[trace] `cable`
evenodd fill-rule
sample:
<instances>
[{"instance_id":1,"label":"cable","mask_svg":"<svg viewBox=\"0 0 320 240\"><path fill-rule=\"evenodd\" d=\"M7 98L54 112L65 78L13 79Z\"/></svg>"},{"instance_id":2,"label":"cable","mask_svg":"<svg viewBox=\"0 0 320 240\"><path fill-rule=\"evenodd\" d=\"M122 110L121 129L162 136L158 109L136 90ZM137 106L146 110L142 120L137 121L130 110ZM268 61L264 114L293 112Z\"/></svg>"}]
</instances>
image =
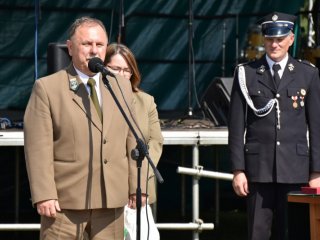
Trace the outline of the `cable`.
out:
<instances>
[{"instance_id":1,"label":"cable","mask_svg":"<svg viewBox=\"0 0 320 240\"><path fill-rule=\"evenodd\" d=\"M198 97L196 84L195 63L195 59L193 43L194 34L193 23L194 19L193 12L193 0L189 0L189 81L188 98L189 104L188 115L191 116L193 115L192 98L192 89L194 95L197 107L201 110L202 116L204 118L205 118L205 114L203 108L202 110L201 105Z\"/></svg>"},{"instance_id":2,"label":"cable","mask_svg":"<svg viewBox=\"0 0 320 240\"><path fill-rule=\"evenodd\" d=\"M114 8L112 8L111 13L110 20L110 24L109 37L110 41L112 38L113 25L114 13Z\"/></svg>"},{"instance_id":3,"label":"cable","mask_svg":"<svg viewBox=\"0 0 320 240\"><path fill-rule=\"evenodd\" d=\"M117 85L121 93L122 99L123 99L131 117L131 118L133 121L140 134L143 139L144 144L147 145L147 142L143 135L141 130L136 121L132 113L124 96L123 92L121 88L118 80L116 76L117 75L114 75ZM147 239L149 240L150 225L149 220L148 214L148 210L147 206L148 202L147 201L145 206L146 210L146 217L147 221L148 229ZM149 172L149 165L151 164L148 164L147 167L146 190L146 195L148 194L148 190Z\"/></svg>"},{"instance_id":4,"label":"cable","mask_svg":"<svg viewBox=\"0 0 320 240\"><path fill-rule=\"evenodd\" d=\"M34 35L35 39L34 50L34 65L35 63L34 76L35 80L38 79L38 29L39 11L40 7L39 0L35 0L35 31Z\"/></svg>"}]
</instances>

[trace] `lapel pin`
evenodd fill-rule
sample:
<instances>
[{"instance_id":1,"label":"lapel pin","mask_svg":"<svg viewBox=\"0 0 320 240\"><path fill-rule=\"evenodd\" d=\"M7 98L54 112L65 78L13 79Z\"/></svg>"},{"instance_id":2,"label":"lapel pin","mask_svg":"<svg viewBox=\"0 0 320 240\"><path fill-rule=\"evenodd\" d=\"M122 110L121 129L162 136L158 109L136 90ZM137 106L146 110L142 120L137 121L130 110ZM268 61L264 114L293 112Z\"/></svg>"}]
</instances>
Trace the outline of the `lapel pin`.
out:
<instances>
[{"instance_id":1,"label":"lapel pin","mask_svg":"<svg viewBox=\"0 0 320 240\"><path fill-rule=\"evenodd\" d=\"M289 64L288 65L288 69L291 71L295 70L294 69L294 65L291 63Z\"/></svg>"},{"instance_id":2,"label":"lapel pin","mask_svg":"<svg viewBox=\"0 0 320 240\"><path fill-rule=\"evenodd\" d=\"M70 89L73 89L71 90L76 91L78 89L79 85L76 79L77 78L73 78L69 80L69 85Z\"/></svg>"},{"instance_id":3,"label":"lapel pin","mask_svg":"<svg viewBox=\"0 0 320 240\"><path fill-rule=\"evenodd\" d=\"M265 71L265 66L263 65L261 65L258 70L260 73L264 73Z\"/></svg>"}]
</instances>

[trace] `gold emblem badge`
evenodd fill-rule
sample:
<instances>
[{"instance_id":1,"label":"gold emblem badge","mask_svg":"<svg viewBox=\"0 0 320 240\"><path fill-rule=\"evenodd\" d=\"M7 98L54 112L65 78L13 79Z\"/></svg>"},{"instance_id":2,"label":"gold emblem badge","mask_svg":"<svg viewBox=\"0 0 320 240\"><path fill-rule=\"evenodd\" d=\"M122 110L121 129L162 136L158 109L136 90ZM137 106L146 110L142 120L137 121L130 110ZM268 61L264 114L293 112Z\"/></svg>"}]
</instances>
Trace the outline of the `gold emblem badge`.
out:
<instances>
[{"instance_id":1,"label":"gold emblem badge","mask_svg":"<svg viewBox=\"0 0 320 240\"><path fill-rule=\"evenodd\" d=\"M306 90L305 89L301 89L300 92L302 96L305 96L306 94Z\"/></svg>"}]
</instances>

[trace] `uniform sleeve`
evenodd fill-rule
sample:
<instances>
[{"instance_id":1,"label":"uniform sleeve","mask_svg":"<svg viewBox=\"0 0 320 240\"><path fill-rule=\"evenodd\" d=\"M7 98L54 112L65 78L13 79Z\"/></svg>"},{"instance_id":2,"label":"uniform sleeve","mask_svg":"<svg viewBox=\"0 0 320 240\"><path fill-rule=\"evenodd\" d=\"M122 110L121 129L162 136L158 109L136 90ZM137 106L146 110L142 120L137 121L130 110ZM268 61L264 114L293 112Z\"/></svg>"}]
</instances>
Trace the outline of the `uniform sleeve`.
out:
<instances>
[{"instance_id":1,"label":"uniform sleeve","mask_svg":"<svg viewBox=\"0 0 320 240\"><path fill-rule=\"evenodd\" d=\"M245 119L246 121L246 103L241 91L239 84L238 77L238 70L236 70L234 78L231 96L228 120L228 133L229 131L228 140L228 144L230 156L231 166L231 171L240 170L245 170L244 147Z\"/></svg>"},{"instance_id":2,"label":"uniform sleeve","mask_svg":"<svg viewBox=\"0 0 320 240\"><path fill-rule=\"evenodd\" d=\"M34 85L24 116L24 138L25 142L24 146L26 163L33 205L38 202L49 199L57 199L57 192L54 179L53 156L53 130L49 103L47 94L41 80L37 80Z\"/></svg>"},{"instance_id":3,"label":"uniform sleeve","mask_svg":"<svg viewBox=\"0 0 320 240\"><path fill-rule=\"evenodd\" d=\"M309 95L307 92L307 99L306 99L308 103L306 107L307 107L307 118L309 130L309 134L310 156L310 172L320 172L320 113L319 109L320 103L320 86L319 73L316 67L313 75L311 83L309 90Z\"/></svg>"},{"instance_id":4,"label":"uniform sleeve","mask_svg":"<svg viewBox=\"0 0 320 240\"><path fill-rule=\"evenodd\" d=\"M161 156L163 145L163 136L162 136L160 124L157 110L155 102L153 97L151 97L150 103L148 111L149 128L150 134L148 141L148 145L149 155L155 166L157 166L158 163ZM149 203L151 203L155 202L156 198L156 191L155 186L156 182L155 175L153 170L150 166L149 168L148 183L148 187ZM147 162L147 159L143 160Z\"/></svg>"},{"instance_id":5,"label":"uniform sleeve","mask_svg":"<svg viewBox=\"0 0 320 240\"><path fill-rule=\"evenodd\" d=\"M141 95L137 100L136 98L135 106L139 106L139 111L140 115L135 117L137 117L137 122L139 125L140 130L137 130L138 136L140 132L145 139L150 159L152 160L155 166L158 164L162 152L163 142L163 137L161 132L160 123L157 110L156 105L152 96L148 95ZM143 165L141 169L141 176L142 191L146 194L146 180L148 183L148 194L154 195L154 174L153 169L149 166L147 157L142 162ZM150 199L155 199L154 196Z\"/></svg>"},{"instance_id":6,"label":"uniform sleeve","mask_svg":"<svg viewBox=\"0 0 320 240\"><path fill-rule=\"evenodd\" d=\"M160 123L156 106L153 96L151 102L148 112L150 134L150 138L148 140L148 144L149 154L154 163L156 167L157 165L159 160L162 152L163 142L163 137L161 132Z\"/></svg>"}]
</instances>

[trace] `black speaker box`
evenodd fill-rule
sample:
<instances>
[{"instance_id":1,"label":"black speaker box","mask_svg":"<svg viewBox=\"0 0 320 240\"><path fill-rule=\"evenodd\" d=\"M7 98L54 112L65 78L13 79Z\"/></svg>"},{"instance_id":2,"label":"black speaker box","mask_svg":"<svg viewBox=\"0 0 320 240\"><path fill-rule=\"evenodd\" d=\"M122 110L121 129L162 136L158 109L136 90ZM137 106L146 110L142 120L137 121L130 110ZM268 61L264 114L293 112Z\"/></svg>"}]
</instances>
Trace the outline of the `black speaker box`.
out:
<instances>
[{"instance_id":1,"label":"black speaker box","mask_svg":"<svg viewBox=\"0 0 320 240\"><path fill-rule=\"evenodd\" d=\"M70 64L71 58L68 52L68 49L66 44L62 43L50 43L48 44L47 53L47 73L50 74L54 73L60 70L65 68Z\"/></svg>"},{"instance_id":2,"label":"black speaker box","mask_svg":"<svg viewBox=\"0 0 320 240\"><path fill-rule=\"evenodd\" d=\"M233 78L217 77L216 76L210 84L204 93L201 99L201 103L204 110L207 115L216 126L227 126L228 114L230 102L231 91L233 83Z\"/></svg>"}]
</instances>

